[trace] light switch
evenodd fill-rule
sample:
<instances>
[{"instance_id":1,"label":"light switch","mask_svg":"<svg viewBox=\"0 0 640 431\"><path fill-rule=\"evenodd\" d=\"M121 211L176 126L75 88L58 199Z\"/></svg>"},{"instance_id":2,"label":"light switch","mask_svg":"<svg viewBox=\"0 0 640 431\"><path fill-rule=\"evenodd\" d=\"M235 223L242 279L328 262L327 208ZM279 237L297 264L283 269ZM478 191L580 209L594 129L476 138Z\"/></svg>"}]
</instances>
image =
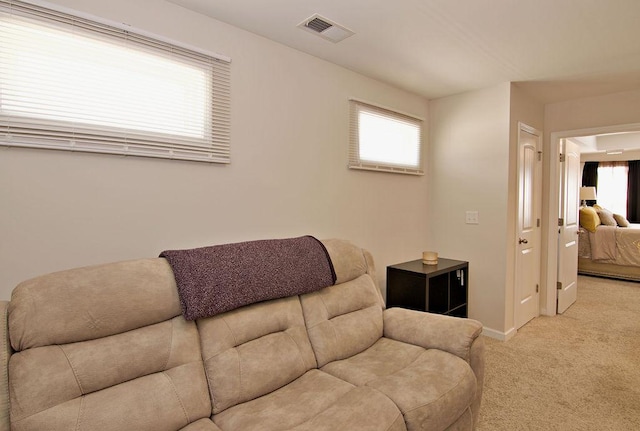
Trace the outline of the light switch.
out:
<instances>
[{"instance_id":1,"label":"light switch","mask_svg":"<svg viewBox=\"0 0 640 431\"><path fill-rule=\"evenodd\" d=\"M479 224L479 216L478 211L466 211L466 224Z\"/></svg>"}]
</instances>

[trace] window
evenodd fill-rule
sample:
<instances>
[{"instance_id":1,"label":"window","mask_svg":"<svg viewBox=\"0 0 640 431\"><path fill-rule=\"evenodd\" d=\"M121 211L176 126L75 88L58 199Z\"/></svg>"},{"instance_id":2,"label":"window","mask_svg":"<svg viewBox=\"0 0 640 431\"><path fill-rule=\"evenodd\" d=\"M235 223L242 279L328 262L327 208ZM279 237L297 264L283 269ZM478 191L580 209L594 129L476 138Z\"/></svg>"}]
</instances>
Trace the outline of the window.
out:
<instances>
[{"instance_id":1,"label":"window","mask_svg":"<svg viewBox=\"0 0 640 431\"><path fill-rule=\"evenodd\" d=\"M230 108L229 89L229 58L201 53L113 26L17 1L0 1L0 145L154 157L224 163L229 163Z\"/></svg>"},{"instance_id":2,"label":"window","mask_svg":"<svg viewBox=\"0 0 640 431\"><path fill-rule=\"evenodd\" d=\"M597 204L617 214L627 217L627 199L628 177L628 166L626 162L600 162L598 166L597 195Z\"/></svg>"},{"instance_id":3,"label":"window","mask_svg":"<svg viewBox=\"0 0 640 431\"><path fill-rule=\"evenodd\" d=\"M420 175L424 174L422 162L422 119L365 103L355 100L350 100L350 129L349 168L394 172Z\"/></svg>"}]
</instances>

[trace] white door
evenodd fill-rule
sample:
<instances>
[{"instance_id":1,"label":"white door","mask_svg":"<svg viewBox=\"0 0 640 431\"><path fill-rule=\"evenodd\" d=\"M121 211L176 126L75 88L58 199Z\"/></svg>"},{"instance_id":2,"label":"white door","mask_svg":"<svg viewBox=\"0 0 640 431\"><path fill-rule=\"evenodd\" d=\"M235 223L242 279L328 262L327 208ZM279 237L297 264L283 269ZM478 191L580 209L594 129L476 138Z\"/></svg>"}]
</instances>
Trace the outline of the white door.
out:
<instances>
[{"instance_id":1,"label":"white door","mask_svg":"<svg viewBox=\"0 0 640 431\"><path fill-rule=\"evenodd\" d=\"M541 198L541 171L540 132L524 124L519 124L518 147L518 164L517 168L518 182L518 213L516 247L516 280L515 293L516 299L514 314L516 329L522 326L530 320L539 315L540 305L539 299L541 242L540 216Z\"/></svg>"},{"instance_id":2,"label":"white door","mask_svg":"<svg viewBox=\"0 0 640 431\"><path fill-rule=\"evenodd\" d=\"M562 313L576 301L577 295L578 234L579 224L579 191L580 169L580 150L578 145L564 138L560 143L561 153L561 194L559 224L557 304L557 312Z\"/></svg>"}]
</instances>

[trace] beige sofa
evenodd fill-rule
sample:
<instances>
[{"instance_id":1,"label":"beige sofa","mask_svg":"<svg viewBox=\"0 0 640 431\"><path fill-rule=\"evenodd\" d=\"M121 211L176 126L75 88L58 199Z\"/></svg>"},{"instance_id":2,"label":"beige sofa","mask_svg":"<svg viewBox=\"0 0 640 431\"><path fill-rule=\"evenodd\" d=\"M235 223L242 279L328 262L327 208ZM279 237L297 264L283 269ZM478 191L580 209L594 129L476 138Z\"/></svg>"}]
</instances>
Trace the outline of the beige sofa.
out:
<instances>
[{"instance_id":1,"label":"beige sofa","mask_svg":"<svg viewBox=\"0 0 640 431\"><path fill-rule=\"evenodd\" d=\"M3 303L5 332L3 339L0 430L148 430L152 431L389 430L472 430L477 419L482 392L484 359L480 322L394 308L386 310L374 279L373 262L369 253L343 240L323 241L338 277L334 285L312 293L257 303L195 322L183 319L173 273L166 260L159 258L120 262L53 273L24 282L15 289L10 303Z\"/></svg>"}]
</instances>

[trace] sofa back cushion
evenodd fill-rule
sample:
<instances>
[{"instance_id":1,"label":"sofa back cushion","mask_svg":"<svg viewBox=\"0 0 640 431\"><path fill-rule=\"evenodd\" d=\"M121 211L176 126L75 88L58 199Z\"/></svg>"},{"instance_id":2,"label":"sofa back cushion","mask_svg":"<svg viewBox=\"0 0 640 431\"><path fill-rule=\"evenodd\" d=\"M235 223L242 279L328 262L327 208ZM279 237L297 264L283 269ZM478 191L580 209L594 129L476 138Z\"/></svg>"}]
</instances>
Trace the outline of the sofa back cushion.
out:
<instances>
[{"instance_id":1,"label":"sofa back cushion","mask_svg":"<svg viewBox=\"0 0 640 431\"><path fill-rule=\"evenodd\" d=\"M337 278L336 284L316 292L305 294L300 297L308 333L319 368L332 361L347 358L363 351L372 345L383 335L383 313L384 303L375 281L375 268L370 254L348 242L340 240L323 241L333 262Z\"/></svg>"},{"instance_id":2,"label":"sofa back cushion","mask_svg":"<svg viewBox=\"0 0 640 431\"><path fill-rule=\"evenodd\" d=\"M173 275L164 259L145 259L70 270L40 277L23 283L14 290L9 308L9 330L11 343L16 351L9 360L9 375L12 430L117 430L126 429L175 431L210 415L210 406L196 325L182 318Z\"/></svg>"},{"instance_id":3,"label":"sofa back cushion","mask_svg":"<svg viewBox=\"0 0 640 431\"><path fill-rule=\"evenodd\" d=\"M212 410L215 415L230 407L266 394L286 385L317 365L309 342L298 296L285 298L259 303L247 306L209 318L197 321L201 340L202 350L212 403Z\"/></svg>"},{"instance_id":4,"label":"sofa back cushion","mask_svg":"<svg viewBox=\"0 0 640 431\"><path fill-rule=\"evenodd\" d=\"M320 291L301 296L301 300L309 336L319 368L332 361L348 358L363 351L375 343L383 335L383 310L374 291L377 288L369 275L365 274L354 280L326 288Z\"/></svg>"},{"instance_id":5,"label":"sofa back cushion","mask_svg":"<svg viewBox=\"0 0 640 431\"><path fill-rule=\"evenodd\" d=\"M142 259L74 269L46 275L23 282L13 291L9 311L11 346L18 351L35 347L89 340L127 331L170 319L180 314L181 310L173 274L165 259Z\"/></svg>"},{"instance_id":6,"label":"sofa back cushion","mask_svg":"<svg viewBox=\"0 0 640 431\"><path fill-rule=\"evenodd\" d=\"M336 276L335 284L340 284L355 279L364 274L369 274L375 278L375 274L372 257L368 252L346 240L336 239L327 239L321 241L325 247L333 265Z\"/></svg>"}]
</instances>

